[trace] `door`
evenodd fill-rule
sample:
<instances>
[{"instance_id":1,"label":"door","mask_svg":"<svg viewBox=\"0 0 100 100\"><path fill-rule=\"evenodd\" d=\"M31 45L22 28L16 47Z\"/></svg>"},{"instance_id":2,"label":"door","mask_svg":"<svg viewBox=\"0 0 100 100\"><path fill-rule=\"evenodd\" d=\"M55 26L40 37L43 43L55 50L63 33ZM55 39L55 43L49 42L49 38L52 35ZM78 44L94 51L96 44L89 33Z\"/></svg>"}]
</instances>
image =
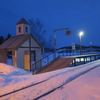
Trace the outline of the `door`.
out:
<instances>
[{"instance_id":1,"label":"door","mask_svg":"<svg viewBox=\"0 0 100 100\"><path fill-rule=\"evenodd\" d=\"M31 70L35 70L35 65L33 65L36 61L36 52L35 51L31 51Z\"/></svg>"},{"instance_id":2,"label":"door","mask_svg":"<svg viewBox=\"0 0 100 100\"><path fill-rule=\"evenodd\" d=\"M30 70L30 54L29 50L25 50L24 53L24 69L29 70Z\"/></svg>"}]
</instances>

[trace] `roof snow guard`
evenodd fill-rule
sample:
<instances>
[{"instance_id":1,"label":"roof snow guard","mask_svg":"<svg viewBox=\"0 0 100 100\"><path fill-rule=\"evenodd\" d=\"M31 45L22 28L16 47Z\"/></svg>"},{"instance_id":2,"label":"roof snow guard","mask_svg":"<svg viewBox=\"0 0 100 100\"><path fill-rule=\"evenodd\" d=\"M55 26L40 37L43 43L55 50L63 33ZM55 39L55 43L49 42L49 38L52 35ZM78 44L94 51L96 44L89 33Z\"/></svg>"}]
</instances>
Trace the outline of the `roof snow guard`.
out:
<instances>
[{"instance_id":1,"label":"roof snow guard","mask_svg":"<svg viewBox=\"0 0 100 100\"><path fill-rule=\"evenodd\" d=\"M16 25L20 24L24 24L31 25L23 18L20 20L19 21Z\"/></svg>"}]
</instances>

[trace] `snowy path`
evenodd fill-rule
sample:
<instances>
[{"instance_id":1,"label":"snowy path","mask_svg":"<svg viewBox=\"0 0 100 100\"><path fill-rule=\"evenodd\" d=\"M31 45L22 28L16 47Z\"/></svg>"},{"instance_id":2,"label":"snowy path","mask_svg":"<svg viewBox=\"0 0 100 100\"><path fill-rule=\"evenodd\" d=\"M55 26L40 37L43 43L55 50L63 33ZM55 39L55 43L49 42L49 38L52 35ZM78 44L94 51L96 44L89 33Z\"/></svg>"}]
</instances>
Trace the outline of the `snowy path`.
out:
<instances>
[{"instance_id":1,"label":"snowy path","mask_svg":"<svg viewBox=\"0 0 100 100\"><path fill-rule=\"evenodd\" d=\"M62 86L67 84L68 83L72 81L78 77L82 75L95 68L100 66L100 62L99 61L95 61L95 63L93 62L83 65L80 66L75 68L68 71L58 73L48 78L48 79L41 83L27 89L23 90L20 91L10 95L4 97L3 96L1 100L9 99L10 97L10 100L14 99L15 100L22 100L22 99L26 100L29 99L27 100L35 99L39 97L48 93L49 91L49 93L53 91L54 89L55 91L57 87L58 88ZM52 98L51 100L53 100ZM25 98L27 99L24 99Z\"/></svg>"}]
</instances>

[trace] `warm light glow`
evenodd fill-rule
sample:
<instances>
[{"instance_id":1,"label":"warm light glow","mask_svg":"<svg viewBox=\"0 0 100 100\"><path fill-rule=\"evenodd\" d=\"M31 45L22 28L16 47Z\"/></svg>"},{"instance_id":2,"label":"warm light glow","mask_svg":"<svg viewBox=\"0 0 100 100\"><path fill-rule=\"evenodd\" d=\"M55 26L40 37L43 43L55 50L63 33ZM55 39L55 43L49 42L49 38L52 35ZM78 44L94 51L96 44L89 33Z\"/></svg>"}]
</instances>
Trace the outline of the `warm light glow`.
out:
<instances>
[{"instance_id":1,"label":"warm light glow","mask_svg":"<svg viewBox=\"0 0 100 100\"><path fill-rule=\"evenodd\" d=\"M82 36L83 34L82 30L79 34L79 36Z\"/></svg>"}]
</instances>

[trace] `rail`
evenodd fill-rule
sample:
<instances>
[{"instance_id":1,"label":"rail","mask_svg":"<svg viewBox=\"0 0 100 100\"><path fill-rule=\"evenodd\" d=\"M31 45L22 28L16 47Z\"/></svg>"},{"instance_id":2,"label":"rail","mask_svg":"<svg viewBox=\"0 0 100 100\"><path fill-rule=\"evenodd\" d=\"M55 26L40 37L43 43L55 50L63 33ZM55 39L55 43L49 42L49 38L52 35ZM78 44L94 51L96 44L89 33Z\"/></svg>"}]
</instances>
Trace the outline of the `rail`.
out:
<instances>
[{"instance_id":1,"label":"rail","mask_svg":"<svg viewBox=\"0 0 100 100\"><path fill-rule=\"evenodd\" d=\"M87 55L82 55L74 56L72 57L76 57L75 58L72 63L72 65L76 66L77 65L84 64L88 62L93 61L99 59L100 59L100 54L91 54ZM83 62L83 63L82 64L82 62Z\"/></svg>"},{"instance_id":2,"label":"rail","mask_svg":"<svg viewBox=\"0 0 100 100\"><path fill-rule=\"evenodd\" d=\"M52 62L58 58L59 56L56 54L56 57L55 54L56 52L53 52L49 54L38 61L33 64L32 65L33 70L33 74L37 73L38 71L45 67Z\"/></svg>"},{"instance_id":3,"label":"rail","mask_svg":"<svg viewBox=\"0 0 100 100\"><path fill-rule=\"evenodd\" d=\"M74 65L76 65L76 60L77 58L84 58L84 63L85 63L85 59L86 59L87 55L90 52L84 51L84 52L82 52L82 55L79 56L79 52L78 51L76 53L75 52L74 53L68 50L64 50L63 48L62 50L60 49L60 50L56 50L56 51L51 53L39 60L39 61L35 62L34 64L32 64L32 71L33 71L33 74L37 73L39 71L55 60L60 57L64 57L64 56L75 56L76 55L76 57L75 60L73 61ZM100 54L90 54L90 55L88 55L88 56L90 56L91 59L91 56L95 56ZM55 56L55 54L57 55ZM90 55L92 55L90 56ZM81 61L81 60L80 60Z\"/></svg>"}]
</instances>

